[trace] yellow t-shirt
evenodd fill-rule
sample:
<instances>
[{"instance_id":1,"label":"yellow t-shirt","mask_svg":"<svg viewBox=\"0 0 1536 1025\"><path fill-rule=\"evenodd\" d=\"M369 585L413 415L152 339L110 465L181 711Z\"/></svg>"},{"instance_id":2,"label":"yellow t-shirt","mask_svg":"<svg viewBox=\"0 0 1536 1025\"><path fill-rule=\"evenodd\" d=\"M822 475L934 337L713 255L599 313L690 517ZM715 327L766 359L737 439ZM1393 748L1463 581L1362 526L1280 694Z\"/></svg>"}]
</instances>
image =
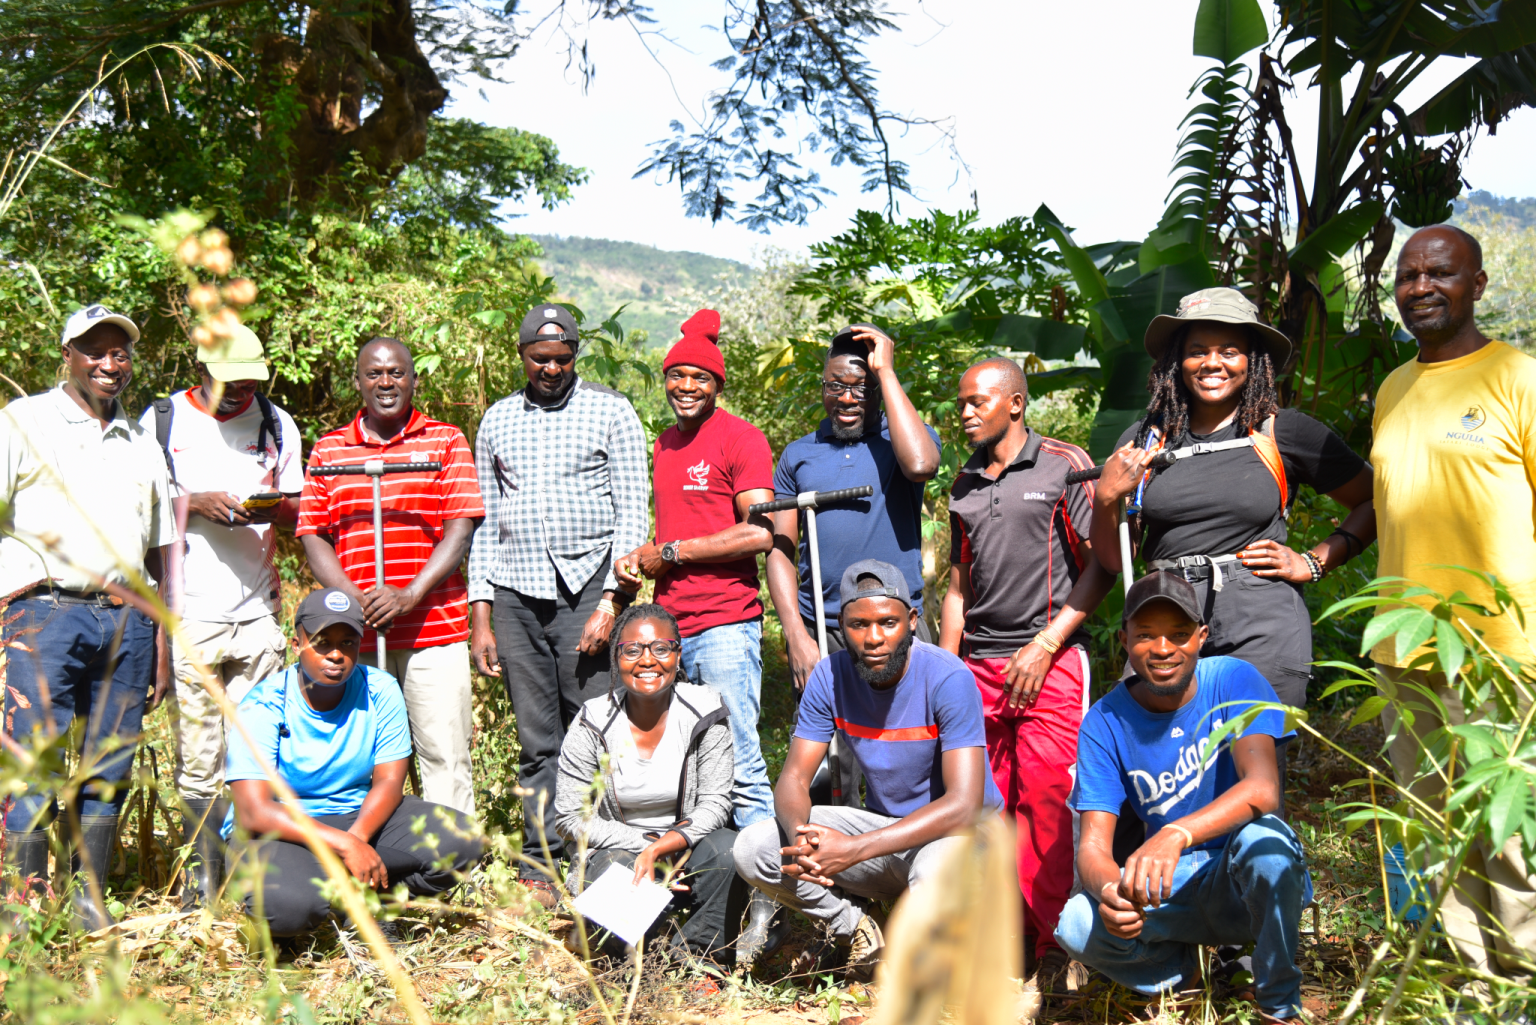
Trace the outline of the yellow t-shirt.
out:
<instances>
[{"instance_id":1,"label":"yellow t-shirt","mask_svg":"<svg viewBox=\"0 0 1536 1025\"><path fill-rule=\"evenodd\" d=\"M1439 363L1409 362L1389 374L1378 394L1373 425L1374 504L1379 536L1379 575L1405 577L1448 595L1458 590L1492 608L1491 589L1469 574L1444 567L1465 566L1493 574L1510 589L1536 632L1536 360L1501 342L1493 341L1467 356ZM1535 662L1530 641L1511 614L1497 619L1470 618L1494 649ZM1390 638L1372 650L1376 662L1403 664Z\"/></svg>"}]
</instances>

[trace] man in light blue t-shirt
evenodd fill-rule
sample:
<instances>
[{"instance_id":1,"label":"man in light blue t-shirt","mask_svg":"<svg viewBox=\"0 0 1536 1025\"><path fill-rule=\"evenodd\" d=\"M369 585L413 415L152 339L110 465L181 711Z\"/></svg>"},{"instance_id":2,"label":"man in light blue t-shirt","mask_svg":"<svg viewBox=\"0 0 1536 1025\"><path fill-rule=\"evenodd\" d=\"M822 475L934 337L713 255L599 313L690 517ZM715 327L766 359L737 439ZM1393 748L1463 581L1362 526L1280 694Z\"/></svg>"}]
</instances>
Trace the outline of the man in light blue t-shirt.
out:
<instances>
[{"instance_id":1,"label":"man in light blue t-shirt","mask_svg":"<svg viewBox=\"0 0 1536 1025\"><path fill-rule=\"evenodd\" d=\"M1280 805L1275 740L1289 735L1281 712L1266 709L1214 745L1211 734L1256 704L1278 702L1270 684L1248 663L1229 657L1198 658L1207 634L1193 587L1177 573L1156 570L1135 583L1127 596L1121 638L1134 674L1088 711L1080 731L1076 786L1070 804L1082 815L1077 864L1083 890L1063 910L1055 938L1074 958L1139 993L1154 994L1199 984L1198 946L1253 944L1254 999L1268 1021L1301 1021L1300 971L1295 965L1301 911L1313 894L1300 843L1285 822L1273 814ZM1116 819L1127 801L1146 825L1149 839L1119 867L1112 854Z\"/></svg>"},{"instance_id":2,"label":"man in light blue t-shirt","mask_svg":"<svg viewBox=\"0 0 1536 1025\"><path fill-rule=\"evenodd\" d=\"M314 931L332 913L316 881L325 875L288 808L277 801L267 772L271 768L293 789L303 810L316 821L321 836L358 880L380 891L403 881L414 895L432 895L448 889L481 855L483 844L475 824L457 811L402 794L412 747L400 685L386 672L356 664L364 624L359 604L340 589L323 589L307 595L294 616L297 664L257 684L237 706L241 730L230 730L226 775L234 800L223 829L226 838L240 833L231 860L249 859L263 866L261 907L273 936L292 936ZM420 836L412 831L413 821L426 816L427 828ZM255 893L246 896L248 909L257 905Z\"/></svg>"}]
</instances>

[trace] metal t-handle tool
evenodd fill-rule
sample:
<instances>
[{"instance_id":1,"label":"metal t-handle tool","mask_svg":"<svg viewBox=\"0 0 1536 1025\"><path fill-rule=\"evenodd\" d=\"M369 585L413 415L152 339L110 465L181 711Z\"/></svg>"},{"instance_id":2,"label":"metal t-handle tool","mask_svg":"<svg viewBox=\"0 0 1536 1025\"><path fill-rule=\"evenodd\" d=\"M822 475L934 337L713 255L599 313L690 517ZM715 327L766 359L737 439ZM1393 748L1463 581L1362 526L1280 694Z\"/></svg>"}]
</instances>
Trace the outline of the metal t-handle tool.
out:
<instances>
[{"instance_id":1,"label":"metal t-handle tool","mask_svg":"<svg viewBox=\"0 0 1536 1025\"><path fill-rule=\"evenodd\" d=\"M381 486L383 476L390 473L441 471L442 463L437 461L393 463L378 459L373 459L360 464L312 468L310 472L317 476L366 475L372 479L375 579L375 586L381 586L385 582ZM387 672L385 629L377 629L377 667Z\"/></svg>"},{"instance_id":2,"label":"metal t-handle tool","mask_svg":"<svg viewBox=\"0 0 1536 1025\"><path fill-rule=\"evenodd\" d=\"M1128 516L1128 499L1123 498L1118 502L1117 528L1122 567L1122 582L1124 590L1127 595L1134 580L1133 572L1132 549ZM1065 477L1064 484L1071 485L1100 479L1104 468L1103 464L1083 470L1069 472ZM1173 463L1172 452L1159 452L1151 461L1149 466L1162 467Z\"/></svg>"},{"instance_id":3,"label":"metal t-handle tool","mask_svg":"<svg viewBox=\"0 0 1536 1025\"><path fill-rule=\"evenodd\" d=\"M824 601L816 520L816 510L836 503L873 496L874 488L867 485L858 487L821 492L813 491L799 493L796 497L755 504L749 507L748 514L753 515L798 509L804 510L806 517L806 533L816 617L817 636L820 658L825 659L828 654L824 609ZM841 783L842 744L835 728L828 749L828 759L832 782L834 800L842 803Z\"/></svg>"}]
</instances>

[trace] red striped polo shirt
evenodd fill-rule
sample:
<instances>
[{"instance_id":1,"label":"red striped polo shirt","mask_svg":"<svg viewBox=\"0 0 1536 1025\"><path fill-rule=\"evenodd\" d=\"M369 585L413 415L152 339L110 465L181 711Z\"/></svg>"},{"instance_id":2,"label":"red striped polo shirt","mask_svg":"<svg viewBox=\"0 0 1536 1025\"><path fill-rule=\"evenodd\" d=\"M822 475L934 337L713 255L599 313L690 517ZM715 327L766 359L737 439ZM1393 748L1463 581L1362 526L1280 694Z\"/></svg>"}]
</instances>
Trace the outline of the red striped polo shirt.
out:
<instances>
[{"instance_id":1,"label":"red striped polo shirt","mask_svg":"<svg viewBox=\"0 0 1536 1025\"><path fill-rule=\"evenodd\" d=\"M441 471L386 474L381 479L385 583L404 588L415 578L443 538L445 521L485 516L471 449L460 429L414 411L405 429L395 438L381 444L363 433L360 414L347 426L321 437L312 449L308 467L362 464L373 458L393 462L441 462ZM334 546L348 579L366 592L375 586L372 479L364 474L320 477L308 473L302 495L296 535L320 534ZM389 648L414 649L465 641L469 635L467 591L462 574L457 569L442 580L415 609L395 620L385 634ZM373 630L366 632L362 651L371 652L377 646Z\"/></svg>"}]
</instances>

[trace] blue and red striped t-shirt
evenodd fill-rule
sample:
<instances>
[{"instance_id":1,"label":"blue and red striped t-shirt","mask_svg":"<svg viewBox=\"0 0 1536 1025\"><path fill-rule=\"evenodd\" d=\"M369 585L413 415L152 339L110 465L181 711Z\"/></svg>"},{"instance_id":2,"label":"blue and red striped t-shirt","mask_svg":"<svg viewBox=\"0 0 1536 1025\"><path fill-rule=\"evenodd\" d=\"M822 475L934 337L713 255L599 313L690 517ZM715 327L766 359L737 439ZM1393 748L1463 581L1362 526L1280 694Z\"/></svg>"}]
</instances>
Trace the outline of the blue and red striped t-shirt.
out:
<instances>
[{"instance_id":1,"label":"blue and red striped t-shirt","mask_svg":"<svg viewBox=\"0 0 1536 1025\"><path fill-rule=\"evenodd\" d=\"M985 757L986 738L980 693L973 674L960 659L942 648L913 639L907 672L893 687L875 689L857 674L850 653L841 650L822 660L810 674L801 702L795 736L817 743L829 742L836 727L854 753L866 779L866 808L890 817L904 817L945 795L941 758L944 751L970 747L981 748ZM989 770L985 773L984 807L997 808L1004 803Z\"/></svg>"},{"instance_id":2,"label":"blue and red striped t-shirt","mask_svg":"<svg viewBox=\"0 0 1536 1025\"><path fill-rule=\"evenodd\" d=\"M360 464L376 458L389 462L440 462L440 471L385 474L381 479L385 583L404 588L417 576L444 535L444 522L453 519L480 519L485 515L472 453L461 430L415 411L401 434L382 445L363 433L360 414L350 425L319 438L310 454L309 467ZM305 480L296 535L321 534L334 546L343 569L353 583L366 592L375 586L372 479L365 475L316 477L310 473ZM465 641L469 635L467 591L463 575L456 569L438 583L419 605L390 624L386 637L390 648L415 649ZM367 630L362 650L371 652L376 644L374 630Z\"/></svg>"}]
</instances>

